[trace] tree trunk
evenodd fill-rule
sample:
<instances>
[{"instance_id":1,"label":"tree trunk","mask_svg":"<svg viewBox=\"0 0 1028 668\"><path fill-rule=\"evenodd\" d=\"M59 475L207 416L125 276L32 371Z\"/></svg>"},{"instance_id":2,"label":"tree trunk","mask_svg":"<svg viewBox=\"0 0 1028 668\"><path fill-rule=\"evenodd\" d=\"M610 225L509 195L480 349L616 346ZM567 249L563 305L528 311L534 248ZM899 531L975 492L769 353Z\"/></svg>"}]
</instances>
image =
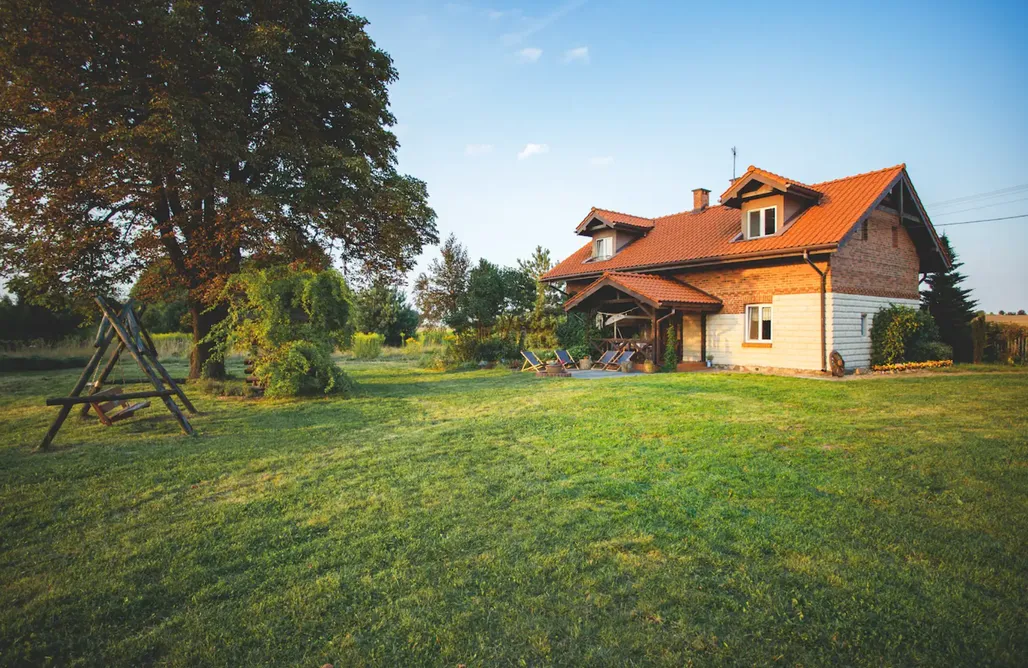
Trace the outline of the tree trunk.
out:
<instances>
[{"instance_id":1,"label":"tree trunk","mask_svg":"<svg viewBox=\"0 0 1028 668\"><path fill-rule=\"evenodd\" d=\"M221 304L208 312L205 306L191 301L189 307L193 323L193 337L194 347L191 353L189 379L205 378L220 379L225 379L225 366L224 361L211 360L211 355L213 344L202 340L210 333L213 326L225 318L227 314L227 308Z\"/></svg>"}]
</instances>

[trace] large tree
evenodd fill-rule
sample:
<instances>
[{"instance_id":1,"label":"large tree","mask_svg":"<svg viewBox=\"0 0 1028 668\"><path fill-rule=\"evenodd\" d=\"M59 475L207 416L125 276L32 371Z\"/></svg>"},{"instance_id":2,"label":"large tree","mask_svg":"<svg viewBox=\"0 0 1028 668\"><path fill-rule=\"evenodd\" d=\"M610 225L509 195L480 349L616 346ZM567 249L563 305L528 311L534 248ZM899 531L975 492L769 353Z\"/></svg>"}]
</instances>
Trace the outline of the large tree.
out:
<instances>
[{"instance_id":1,"label":"large tree","mask_svg":"<svg viewBox=\"0 0 1028 668\"><path fill-rule=\"evenodd\" d=\"M96 2L89 0L3 0L0 11L0 273L34 286L35 298L42 302L68 294L109 293L155 262L168 262L172 281L187 291L197 345L190 374L199 375L211 351L203 339L226 310L216 300L227 277L240 270L245 258L323 267L337 254L376 273L405 273L426 243L436 243L434 219L423 181L397 173L387 86L397 78L390 58L365 33L365 20L353 15L345 4L328 0L137 0L133 2ZM206 369L215 376L224 369L215 363Z\"/></svg>"},{"instance_id":2,"label":"large tree","mask_svg":"<svg viewBox=\"0 0 1028 668\"><path fill-rule=\"evenodd\" d=\"M971 290L959 286L967 278L958 270L963 264L957 261L957 254L953 249L948 237L944 235L941 240L945 249L952 261L951 267L947 270L928 274L926 281L929 289L922 292L922 307L930 312L939 328L940 338L953 348L954 360L958 362L971 362L973 357L973 348L971 334L971 321L975 316L977 301L970 298Z\"/></svg>"},{"instance_id":3,"label":"large tree","mask_svg":"<svg viewBox=\"0 0 1028 668\"><path fill-rule=\"evenodd\" d=\"M432 260L427 272L420 274L416 280L414 291L416 305L423 319L436 324L444 323L456 314L461 300L468 287L471 265L466 249L460 244L455 235L451 234L445 241L440 250L440 257Z\"/></svg>"}]
</instances>

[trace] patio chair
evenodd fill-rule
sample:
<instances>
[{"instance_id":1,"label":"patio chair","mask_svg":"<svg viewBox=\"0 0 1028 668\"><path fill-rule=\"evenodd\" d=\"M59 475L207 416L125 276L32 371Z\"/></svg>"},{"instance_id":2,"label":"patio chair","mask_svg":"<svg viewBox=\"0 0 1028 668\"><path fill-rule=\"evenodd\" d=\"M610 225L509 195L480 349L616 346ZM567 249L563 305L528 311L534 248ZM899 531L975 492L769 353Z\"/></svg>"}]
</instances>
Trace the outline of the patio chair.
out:
<instances>
[{"instance_id":1,"label":"patio chair","mask_svg":"<svg viewBox=\"0 0 1028 668\"><path fill-rule=\"evenodd\" d=\"M573 369L577 368L577 364L568 351L563 349L556 349L554 352L558 361L560 362L565 369Z\"/></svg>"},{"instance_id":2,"label":"patio chair","mask_svg":"<svg viewBox=\"0 0 1028 668\"><path fill-rule=\"evenodd\" d=\"M530 351L522 350L520 354L524 357L525 361L521 369L522 372L528 369L530 369L537 372L545 370L545 364L539 360L537 356Z\"/></svg>"},{"instance_id":3,"label":"patio chair","mask_svg":"<svg viewBox=\"0 0 1028 668\"><path fill-rule=\"evenodd\" d=\"M618 350L607 350L602 355L593 365L593 368L606 370L606 366L612 362L618 354Z\"/></svg>"},{"instance_id":4,"label":"patio chair","mask_svg":"<svg viewBox=\"0 0 1028 668\"><path fill-rule=\"evenodd\" d=\"M614 366L614 370L619 370L624 363L630 362L636 351L632 349L624 350L611 364Z\"/></svg>"}]
</instances>

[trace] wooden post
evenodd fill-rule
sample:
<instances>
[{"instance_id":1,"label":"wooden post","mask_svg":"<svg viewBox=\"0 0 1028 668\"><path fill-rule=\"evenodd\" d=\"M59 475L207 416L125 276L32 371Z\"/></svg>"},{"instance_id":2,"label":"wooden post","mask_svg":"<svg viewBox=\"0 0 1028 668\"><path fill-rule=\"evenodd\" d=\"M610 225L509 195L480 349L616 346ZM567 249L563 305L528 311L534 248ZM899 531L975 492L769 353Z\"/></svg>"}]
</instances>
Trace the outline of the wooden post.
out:
<instances>
[{"instance_id":1,"label":"wooden post","mask_svg":"<svg viewBox=\"0 0 1028 668\"><path fill-rule=\"evenodd\" d=\"M96 380L92 385L88 393L90 395L97 393L106 381L109 375L115 367L124 348L124 344L119 342L118 346ZM84 418L89 414L91 404L87 403L82 406L80 413L80 417Z\"/></svg>"},{"instance_id":2,"label":"wooden post","mask_svg":"<svg viewBox=\"0 0 1028 668\"><path fill-rule=\"evenodd\" d=\"M700 317L701 341L701 357L705 365L707 358L707 316L706 312L701 312Z\"/></svg>"},{"instance_id":3,"label":"wooden post","mask_svg":"<svg viewBox=\"0 0 1028 668\"><path fill-rule=\"evenodd\" d=\"M114 336L114 332L105 332L93 355L72 390L70 396L77 397L88 382L90 376L104 355ZM58 414L39 446L42 451L48 448L71 410L71 404L62 405Z\"/></svg>"},{"instance_id":4,"label":"wooden post","mask_svg":"<svg viewBox=\"0 0 1028 668\"><path fill-rule=\"evenodd\" d=\"M155 388L160 391L165 389L162 382L134 345L129 334L115 316L108 305L100 296L94 299L105 315L111 321L111 325L115 332L125 345L126 348L135 360L146 377L150 379ZM179 423L184 433L192 435L194 431L185 416L175 403L167 396L161 396L163 402Z\"/></svg>"},{"instance_id":5,"label":"wooden post","mask_svg":"<svg viewBox=\"0 0 1028 668\"><path fill-rule=\"evenodd\" d=\"M198 412L194 406L182 390L178 384L171 376L155 356L151 359L151 363L163 379L171 388L186 408L192 414L197 414Z\"/></svg>"},{"instance_id":6,"label":"wooden post","mask_svg":"<svg viewBox=\"0 0 1028 668\"><path fill-rule=\"evenodd\" d=\"M659 337L657 315L657 311L654 307L651 317L651 328L652 340L651 353L653 357L652 361L655 365L659 359Z\"/></svg>"}]
</instances>

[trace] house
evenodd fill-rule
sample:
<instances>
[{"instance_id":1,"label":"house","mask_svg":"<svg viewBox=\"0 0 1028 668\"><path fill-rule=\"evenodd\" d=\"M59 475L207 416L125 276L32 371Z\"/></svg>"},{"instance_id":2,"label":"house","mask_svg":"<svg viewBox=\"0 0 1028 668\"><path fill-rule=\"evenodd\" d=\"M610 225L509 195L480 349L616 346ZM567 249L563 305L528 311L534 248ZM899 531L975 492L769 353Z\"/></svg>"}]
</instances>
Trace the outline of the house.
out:
<instances>
[{"instance_id":1,"label":"house","mask_svg":"<svg viewBox=\"0 0 1028 668\"><path fill-rule=\"evenodd\" d=\"M866 367L870 364L870 329L876 311L891 304L917 306L923 274L948 268L950 262L908 176L904 164L876 171L810 185L751 166L720 196L720 204L710 206L708 189L694 189L692 209L652 219L593 207L574 231L590 241L542 277L547 283L566 286L566 311L582 313L609 328L608 346L631 344L648 360L663 360L665 346L674 344L679 361L700 362L711 356L715 365L826 371L832 350L840 353L848 369ZM674 324L675 340L667 341L668 328Z\"/></svg>"}]
</instances>

